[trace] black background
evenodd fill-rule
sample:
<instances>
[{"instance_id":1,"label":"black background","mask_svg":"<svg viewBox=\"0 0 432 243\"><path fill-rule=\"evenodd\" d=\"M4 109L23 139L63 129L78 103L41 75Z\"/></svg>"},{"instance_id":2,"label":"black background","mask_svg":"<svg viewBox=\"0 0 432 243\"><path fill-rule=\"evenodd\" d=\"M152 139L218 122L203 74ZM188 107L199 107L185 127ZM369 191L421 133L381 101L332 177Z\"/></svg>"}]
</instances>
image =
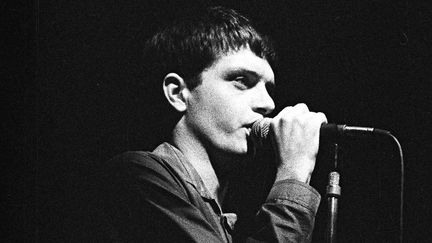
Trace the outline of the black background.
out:
<instances>
[{"instance_id":1,"label":"black background","mask_svg":"<svg viewBox=\"0 0 432 243\"><path fill-rule=\"evenodd\" d=\"M1 213L2 218L1 237L3 242L38 242L85 241L102 231L83 222L91 222L91 213L85 203L94 193L88 183L97 173L96 166L119 152L131 149L150 149L156 144L164 128L158 125L158 114L150 112L159 105L151 102L152 90L142 90L150 102L134 107L131 83L141 79L139 62L142 39L147 36L162 22L180 10L195 5L197 1L128 1L17 1L13 3L2 2L3 45L2 83L2 147L1 180L2 184ZM431 158L428 153L431 149L432 17L431 3L401 1L269 1L207 1L203 4L222 4L236 9L253 20L258 29L274 38L280 59L280 66L276 73L278 86L276 98L279 108L301 102L307 103L312 110L323 111L331 122L377 127L389 130L401 141L405 156L405 242L428 242L432 240L430 223L432 187L429 178L432 171ZM339 209L338 236L340 242L394 242L398 239L400 179L400 163L395 144L388 138L361 138L342 143L341 183L343 191ZM324 196L328 166L323 163L317 165L313 184ZM323 241L325 224L325 199L318 214L314 239L317 243Z\"/></svg>"}]
</instances>

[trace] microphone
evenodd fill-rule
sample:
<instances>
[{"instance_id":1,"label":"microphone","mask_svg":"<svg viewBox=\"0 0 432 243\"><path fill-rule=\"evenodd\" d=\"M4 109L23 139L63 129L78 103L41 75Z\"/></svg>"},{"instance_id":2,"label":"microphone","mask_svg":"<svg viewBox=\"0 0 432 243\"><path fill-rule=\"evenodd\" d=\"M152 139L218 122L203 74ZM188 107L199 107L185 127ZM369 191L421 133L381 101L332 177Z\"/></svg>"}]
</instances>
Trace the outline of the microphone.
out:
<instances>
[{"instance_id":1,"label":"microphone","mask_svg":"<svg viewBox=\"0 0 432 243\"><path fill-rule=\"evenodd\" d=\"M349 126L345 125L329 124L322 124L320 130L320 139L333 140L341 139L341 138L349 136L353 137L369 135L376 134L390 134L390 132L385 130L368 127ZM262 146L268 138L268 135L270 127L271 118L264 118L257 121L252 125L251 132L252 137L258 144Z\"/></svg>"}]
</instances>

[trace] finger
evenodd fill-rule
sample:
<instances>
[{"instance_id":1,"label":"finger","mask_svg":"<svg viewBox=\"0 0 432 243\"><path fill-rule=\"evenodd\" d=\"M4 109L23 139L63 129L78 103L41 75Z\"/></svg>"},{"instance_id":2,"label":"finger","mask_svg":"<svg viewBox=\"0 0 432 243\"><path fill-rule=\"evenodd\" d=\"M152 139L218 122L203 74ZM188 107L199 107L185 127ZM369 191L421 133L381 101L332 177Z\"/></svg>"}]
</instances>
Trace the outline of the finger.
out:
<instances>
[{"instance_id":1,"label":"finger","mask_svg":"<svg viewBox=\"0 0 432 243\"><path fill-rule=\"evenodd\" d=\"M309 112L309 110L306 104L302 103L301 103L294 106L288 106L283 109L278 115L281 117L293 117Z\"/></svg>"},{"instance_id":2,"label":"finger","mask_svg":"<svg viewBox=\"0 0 432 243\"><path fill-rule=\"evenodd\" d=\"M326 122L326 118L324 114L319 112L310 112L301 115L297 117L296 121L304 128L306 129L313 134L319 129L322 124Z\"/></svg>"},{"instance_id":3,"label":"finger","mask_svg":"<svg viewBox=\"0 0 432 243\"><path fill-rule=\"evenodd\" d=\"M316 112L315 115L316 113L316 118L319 122L320 120L320 124L324 124L328 123L328 122L327 118L325 114L321 112Z\"/></svg>"},{"instance_id":4,"label":"finger","mask_svg":"<svg viewBox=\"0 0 432 243\"><path fill-rule=\"evenodd\" d=\"M300 114L303 113L309 112L309 110L308 106L304 103L298 103L300 104L296 104L294 107L294 109L298 111Z\"/></svg>"}]
</instances>

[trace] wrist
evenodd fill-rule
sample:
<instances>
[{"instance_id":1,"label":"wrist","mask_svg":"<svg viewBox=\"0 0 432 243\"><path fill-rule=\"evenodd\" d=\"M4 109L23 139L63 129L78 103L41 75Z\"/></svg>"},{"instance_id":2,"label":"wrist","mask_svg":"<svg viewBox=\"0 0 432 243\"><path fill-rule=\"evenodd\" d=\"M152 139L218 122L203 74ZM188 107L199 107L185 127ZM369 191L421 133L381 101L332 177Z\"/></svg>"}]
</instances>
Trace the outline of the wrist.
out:
<instances>
[{"instance_id":1,"label":"wrist","mask_svg":"<svg viewBox=\"0 0 432 243\"><path fill-rule=\"evenodd\" d=\"M276 175L276 177L275 182L276 182L289 179L296 180L304 183L309 184L311 176L311 174L309 173L302 173L294 172L278 171Z\"/></svg>"},{"instance_id":2,"label":"wrist","mask_svg":"<svg viewBox=\"0 0 432 243\"><path fill-rule=\"evenodd\" d=\"M304 183L309 184L313 170L314 170L316 160L316 156L301 155L291 156L283 156L277 157L277 161L278 167L277 165L276 181L284 180L289 179L293 179Z\"/></svg>"}]
</instances>

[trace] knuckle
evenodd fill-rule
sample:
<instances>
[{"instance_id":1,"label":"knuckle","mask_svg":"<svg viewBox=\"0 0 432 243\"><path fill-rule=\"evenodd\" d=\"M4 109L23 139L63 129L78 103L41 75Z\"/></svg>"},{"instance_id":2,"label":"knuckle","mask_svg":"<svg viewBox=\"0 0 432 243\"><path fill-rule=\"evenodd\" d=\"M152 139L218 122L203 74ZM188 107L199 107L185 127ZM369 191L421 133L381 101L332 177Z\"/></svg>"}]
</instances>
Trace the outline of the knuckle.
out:
<instances>
[{"instance_id":1,"label":"knuckle","mask_svg":"<svg viewBox=\"0 0 432 243\"><path fill-rule=\"evenodd\" d=\"M281 112L282 113L290 113L288 112L292 111L293 107L292 106L288 106L284 108Z\"/></svg>"},{"instance_id":2,"label":"knuckle","mask_svg":"<svg viewBox=\"0 0 432 243\"><path fill-rule=\"evenodd\" d=\"M304 103L300 103L295 106L295 107L300 110L303 111L309 111L309 110L308 106Z\"/></svg>"},{"instance_id":3,"label":"knuckle","mask_svg":"<svg viewBox=\"0 0 432 243\"><path fill-rule=\"evenodd\" d=\"M322 122L327 123L327 118L325 114L321 112L317 112L316 115L317 113L317 119L318 119Z\"/></svg>"}]
</instances>

